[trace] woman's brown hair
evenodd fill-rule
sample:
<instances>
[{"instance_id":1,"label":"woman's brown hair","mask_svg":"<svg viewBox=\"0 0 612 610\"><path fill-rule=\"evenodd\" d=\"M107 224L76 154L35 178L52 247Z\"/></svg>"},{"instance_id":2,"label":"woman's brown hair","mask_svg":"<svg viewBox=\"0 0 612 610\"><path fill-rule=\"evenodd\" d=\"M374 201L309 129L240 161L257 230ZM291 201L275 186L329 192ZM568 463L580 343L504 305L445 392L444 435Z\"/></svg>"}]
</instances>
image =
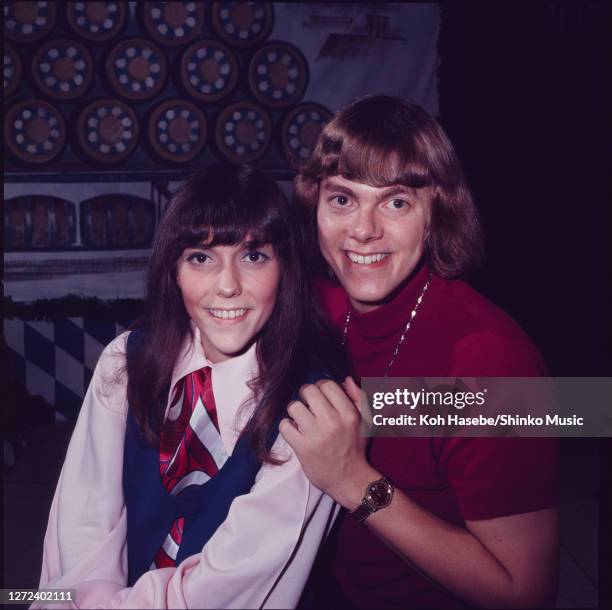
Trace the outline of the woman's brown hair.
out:
<instances>
[{"instance_id":1,"label":"woman's brown hair","mask_svg":"<svg viewBox=\"0 0 612 610\"><path fill-rule=\"evenodd\" d=\"M259 365L259 376L251 384L257 400L257 406L246 428L257 457L266 462L278 463L267 448L277 420L285 414L286 408L309 372L325 372L335 377L344 376L344 358L338 338L328 326L313 296L302 265L303 249L302 236L294 208L290 206L275 181L266 174L246 165L215 164L192 175L175 194L159 226L153 243L148 275L145 314L137 326L143 328L141 346L128 361L128 403L141 431L151 445L158 446L173 370L185 341L192 332L190 321L176 279L176 263L184 249L198 246L237 245L245 242L272 245L281 263L281 278L272 314L258 335L256 352Z\"/></svg>"},{"instance_id":2,"label":"woman's brown hair","mask_svg":"<svg viewBox=\"0 0 612 610\"><path fill-rule=\"evenodd\" d=\"M306 211L311 240L317 251L316 236L316 213L320 182L329 176L340 175L347 179L379 187L400 184L417 189L431 186L433 193L430 222L425 248L425 257L433 272L446 279L465 277L480 264L483 253L482 236L478 215L459 161L452 145L438 122L422 108L413 102L389 96L373 96L358 100L335 116L324 128L311 157L299 170L294 182L294 195L296 200Z\"/></svg>"}]
</instances>

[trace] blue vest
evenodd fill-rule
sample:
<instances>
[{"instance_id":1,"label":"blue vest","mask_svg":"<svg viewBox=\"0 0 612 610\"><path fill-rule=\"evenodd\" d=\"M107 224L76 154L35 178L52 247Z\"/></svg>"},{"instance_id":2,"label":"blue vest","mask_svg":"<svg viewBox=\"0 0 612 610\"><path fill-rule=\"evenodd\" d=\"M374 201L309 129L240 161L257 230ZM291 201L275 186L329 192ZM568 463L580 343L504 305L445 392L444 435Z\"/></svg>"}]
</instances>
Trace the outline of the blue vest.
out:
<instances>
[{"instance_id":1,"label":"blue vest","mask_svg":"<svg viewBox=\"0 0 612 610\"><path fill-rule=\"evenodd\" d=\"M181 516L185 518L182 538L176 560L177 565L185 558L199 553L219 526L226 518L233 500L238 496L248 493L252 487L261 464L250 445L250 436L246 434L240 436L232 452L216 475L203 484L190 486L175 496L168 493L161 482L158 450L150 446L143 437L130 410L128 411L124 452L123 479L124 499L127 511L128 586L132 586L141 575L148 571L156 553L161 547L174 521ZM127 358L134 354L142 337L142 331L132 331L127 342ZM267 447L271 448L277 437L280 418L275 423L267 439ZM310 374L307 381L312 383L323 376Z\"/></svg>"}]
</instances>

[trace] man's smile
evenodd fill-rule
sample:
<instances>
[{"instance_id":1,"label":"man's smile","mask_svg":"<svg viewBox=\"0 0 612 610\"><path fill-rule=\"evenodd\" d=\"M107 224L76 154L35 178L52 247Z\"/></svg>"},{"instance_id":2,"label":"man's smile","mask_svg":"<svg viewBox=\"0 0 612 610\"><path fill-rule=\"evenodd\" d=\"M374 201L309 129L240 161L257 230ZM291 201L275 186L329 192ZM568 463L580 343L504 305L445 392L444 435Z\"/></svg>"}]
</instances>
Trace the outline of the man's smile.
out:
<instances>
[{"instance_id":1,"label":"man's smile","mask_svg":"<svg viewBox=\"0 0 612 610\"><path fill-rule=\"evenodd\" d=\"M390 256L389 252L362 254L352 251L346 250L345 252L346 256L351 263L362 266L378 266Z\"/></svg>"}]
</instances>

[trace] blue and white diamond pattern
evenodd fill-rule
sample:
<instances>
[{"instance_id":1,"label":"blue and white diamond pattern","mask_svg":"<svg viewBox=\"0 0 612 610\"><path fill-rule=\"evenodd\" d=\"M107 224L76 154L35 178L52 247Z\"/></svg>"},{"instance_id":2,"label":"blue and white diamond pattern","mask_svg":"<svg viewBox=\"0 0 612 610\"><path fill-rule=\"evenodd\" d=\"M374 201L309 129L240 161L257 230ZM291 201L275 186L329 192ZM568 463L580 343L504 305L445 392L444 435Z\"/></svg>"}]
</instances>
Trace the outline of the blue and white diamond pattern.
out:
<instances>
[{"instance_id":1,"label":"blue and white diamond pattern","mask_svg":"<svg viewBox=\"0 0 612 610\"><path fill-rule=\"evenodd\" d=\"M81 318L66 318L55 322L41 321L25 321L17 319L5 319L4 324L4 337L12 371L18 382L24 385L30 395L38 395L56 409L56 419L76 420L84 396L101 352L107 344L126 329L122 323L112 321L103 322Z\"/></svg>"}]
</instances>

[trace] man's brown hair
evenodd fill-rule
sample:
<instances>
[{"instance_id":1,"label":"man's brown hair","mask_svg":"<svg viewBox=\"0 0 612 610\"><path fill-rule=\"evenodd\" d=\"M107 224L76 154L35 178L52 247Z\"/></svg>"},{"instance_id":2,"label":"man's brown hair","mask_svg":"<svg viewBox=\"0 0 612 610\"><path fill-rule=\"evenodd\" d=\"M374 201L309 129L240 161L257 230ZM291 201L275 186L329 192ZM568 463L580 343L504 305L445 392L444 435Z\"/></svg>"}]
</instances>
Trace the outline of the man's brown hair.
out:
<instances>
[{"instance_id":1,"label":"man's brown hair","mask_svg":"<svg viewBox=\"0 0 612 610\"><path fill-rule=\"evenodd\" d=\"M476 209L454 148L438 122L417 104L398 98L386 96L372 96L358 100L335 116L324 128L310 159L300 167L294 182L295 200L308 211L313 240L316 242L316 213L320 182L329 176L339 175L347 179L379 187L400 184L417 189L431 186L433 191L430 224L425 246L426 259L434 273L446 279L464 277L480 263L483 254L482 235Z\"/></svg>"}]
</instances>

